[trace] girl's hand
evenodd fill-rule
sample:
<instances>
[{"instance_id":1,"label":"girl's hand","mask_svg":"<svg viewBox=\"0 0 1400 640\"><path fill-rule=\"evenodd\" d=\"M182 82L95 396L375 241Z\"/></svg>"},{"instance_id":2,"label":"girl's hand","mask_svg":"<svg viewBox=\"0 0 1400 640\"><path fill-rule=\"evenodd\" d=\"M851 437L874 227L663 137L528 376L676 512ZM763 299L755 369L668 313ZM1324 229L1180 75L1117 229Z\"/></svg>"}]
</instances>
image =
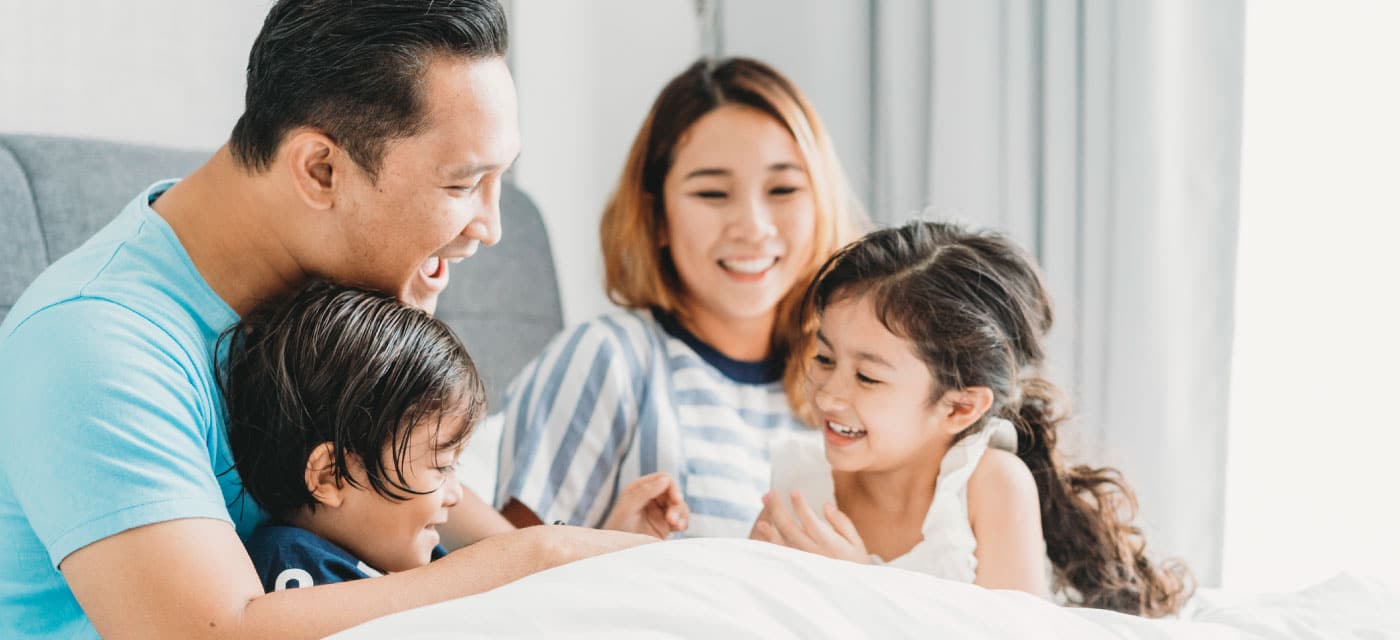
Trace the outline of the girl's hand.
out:
<instances>
[{"instance_id":1,"label":"girl's hand","mask_svg":"<svg viewBox=\"0 0 1400 640\"><path fill-rule=\"evenodd\" d=\"M672 533L685 530L688 525L689 510L683 499L678 485L668 474L657 472L637 479L622 490L603 528L645 534L664 540Z\"/></svg>"},{"instance_id":2,"label":"girl's hand","mask_svg":"<svg viewBox=\"0 0 1400 640\"><path fill-rule=\"evenodd\" d=\"M865 564L870 564L870 556L853 522L832 503L824 504L825 520L819 519L807 504L800 492L795 491L791 493L792 510L797 514L796 519L775 493L770 491L763 498L764 508L751 532L751 539L765 541L833 558Z\"/></svg>"}]
</instances>

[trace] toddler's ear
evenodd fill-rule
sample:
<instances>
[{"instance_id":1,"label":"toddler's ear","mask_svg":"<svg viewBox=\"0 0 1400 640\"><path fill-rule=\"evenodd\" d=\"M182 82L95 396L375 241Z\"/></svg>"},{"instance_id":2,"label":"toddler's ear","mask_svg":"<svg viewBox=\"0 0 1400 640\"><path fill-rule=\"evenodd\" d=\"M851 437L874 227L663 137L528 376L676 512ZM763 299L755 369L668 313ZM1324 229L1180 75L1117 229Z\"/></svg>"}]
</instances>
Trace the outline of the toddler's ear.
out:
<instances>
[{"instance_id":1,"label":"toddler's ear","mask_svg":"<svg viewBox=\"0 0 1400 640\"><path fill-rule=\"evenodd\" d=\"M950 433L955 435L977 422L990 408L994 399L994 395L991 388L980 386L947 391L940 404L946 412L945 417L945 423Z\"/></svg>"},{"instance_id":2,"label":"toddler's ear","mask_svg":"<svg viewBox=\"0 0 1400 640\"><path fill-rule=\"evenodd\" d=\"M343 500L343 488L337 480L335 472L335 445L330 442L323 442L312 450L308 458L305 471L305 480L307 489L319 504L330 507L339 507Z\"/></svg>"}]
</instances>

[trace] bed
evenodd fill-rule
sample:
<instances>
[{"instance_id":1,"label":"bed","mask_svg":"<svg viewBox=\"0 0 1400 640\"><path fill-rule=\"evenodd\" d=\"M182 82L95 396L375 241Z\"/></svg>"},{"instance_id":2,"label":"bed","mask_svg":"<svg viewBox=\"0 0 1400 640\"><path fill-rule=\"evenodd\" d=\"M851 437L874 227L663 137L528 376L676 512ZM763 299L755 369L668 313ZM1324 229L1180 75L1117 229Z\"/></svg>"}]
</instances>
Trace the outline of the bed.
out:
<instances>
[{"instance_id":1,"label":"bed","mask_svg":"<svg viewBox=\"0 0 1400 640\"><path fill-rule=\"evenodd\" d=\"M1392 581L1345 575L1291 594L1243 595L1203 589L1178 619L1151 620L1105 611L1061 607L1023 593L989 590L893 568L864 566L824 558L764 543L744 540L695 539L659 543L563 566L485 593L383 617L331 637L342 640L394 637L407 639L576 637L619 638L875 638L930 637L1011 639L1038 638L1100 639L1277 638L1375 640L1400 637L1400 591Z\"/></svg>"}]
</instances>

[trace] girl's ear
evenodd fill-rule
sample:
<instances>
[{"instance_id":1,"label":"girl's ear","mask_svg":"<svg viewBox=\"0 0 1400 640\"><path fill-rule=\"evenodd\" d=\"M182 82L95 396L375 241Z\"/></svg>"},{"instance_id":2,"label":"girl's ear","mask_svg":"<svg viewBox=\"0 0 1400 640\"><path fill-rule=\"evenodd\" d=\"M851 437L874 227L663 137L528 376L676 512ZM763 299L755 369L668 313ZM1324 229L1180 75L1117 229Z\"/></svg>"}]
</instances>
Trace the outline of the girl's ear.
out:
<instances>
[{"instance_id":1,"label":"girl's ear","mask_svg":"<svg viewBox=\"0 0 1400 640\"><path fill-rule=\"evenodd\" d=\"M941 400L945 413L945 424L951 434L956 435L978 421L990 408L994 399L994 395L990 387L980 386L947 391Z\"/></svg>"},{"instance_id":2,"label":"girl's ear","mask_svg":"<svg viewBox=\"0 0 1400 640\"><path fill-rule=\"evenodd\" d=\"M330 442L323 442L312 450L308 458L305 470L305 481L307 489L319 504L332 508L340 506L344 499L344 488L336 478L335 445Z\"/></svg>"}]
</instances>

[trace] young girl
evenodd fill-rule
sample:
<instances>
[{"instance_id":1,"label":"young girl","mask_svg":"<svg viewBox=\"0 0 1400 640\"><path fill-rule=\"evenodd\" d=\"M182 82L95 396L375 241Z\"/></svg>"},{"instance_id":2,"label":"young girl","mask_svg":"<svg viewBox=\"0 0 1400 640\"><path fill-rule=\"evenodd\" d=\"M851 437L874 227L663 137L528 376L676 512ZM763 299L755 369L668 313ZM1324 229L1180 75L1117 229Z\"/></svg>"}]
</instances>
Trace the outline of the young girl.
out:
<instances>
[{"instance_id":1,"label":"young girl","mask_svg":"<svg viewBox=\"0 0 1400 640\"><path fill-rule=\"evenodd\" d=\"M272 517L245 542L266 592L352 580L416 568L444 555L439 531L465 493L454 472L463 445L485 408L484 386L466 349L445 324L386 295L323 283L312 283L292 294L259 307L226 333L227 367L220 379L226 403L229 444L245 492ZM629 487L629 510L617 519L637 531L654 530L665 513L658 500L638 502ZM638 483L643 492L653 487Z\"/></svg>"},{"instance_id":2,"label":"young girl","mask_svg":"<svg viewBox=\"0 0 1400 640\"><path fill-rule=\"evenodd\" d=\"M660 472L681 488L690 518L672 527L688 536L746 536L769 480L768 445L774 434L806 430L793 413L785 387L784 365L799 328L789 323L806 283L827 255L856 235L863 217L847 189L829 139L811 106L787 78L756 60L700 60L664 87L637 135L616 190L602 217L601 232L608 294L623 310L594 319L561 334L516 380L507 392L496 504L517 525L559 521L588 526L603 524L624 502L617 489L633 479Z\"/></svg>"},{"instance_id":3,"label":"young girl","mask_svg":"<svg viewBox=\"0 0 1400 640\"><path fill-rule=\"evenodd\" d=\"M990 587L1058 595L1075 604L1159 617L1177 611L1186 596L1184 567L1155 565L1146 557L1140 529L1130 524L1137 504L1116 469L1064 465L1056 449L1057 429L1065 419L1058 389L1038 375L1053 314L1040 274L1030 258L1002 236L967 232L946 224L915 223L874 233L840 251L825 264L804 298L803 317L816 326L808 367L810 410L824 432L824 449L796 439L774 447L772 491L751 536L837 558L896 566Z\"/></svg>"}]
</instances>

